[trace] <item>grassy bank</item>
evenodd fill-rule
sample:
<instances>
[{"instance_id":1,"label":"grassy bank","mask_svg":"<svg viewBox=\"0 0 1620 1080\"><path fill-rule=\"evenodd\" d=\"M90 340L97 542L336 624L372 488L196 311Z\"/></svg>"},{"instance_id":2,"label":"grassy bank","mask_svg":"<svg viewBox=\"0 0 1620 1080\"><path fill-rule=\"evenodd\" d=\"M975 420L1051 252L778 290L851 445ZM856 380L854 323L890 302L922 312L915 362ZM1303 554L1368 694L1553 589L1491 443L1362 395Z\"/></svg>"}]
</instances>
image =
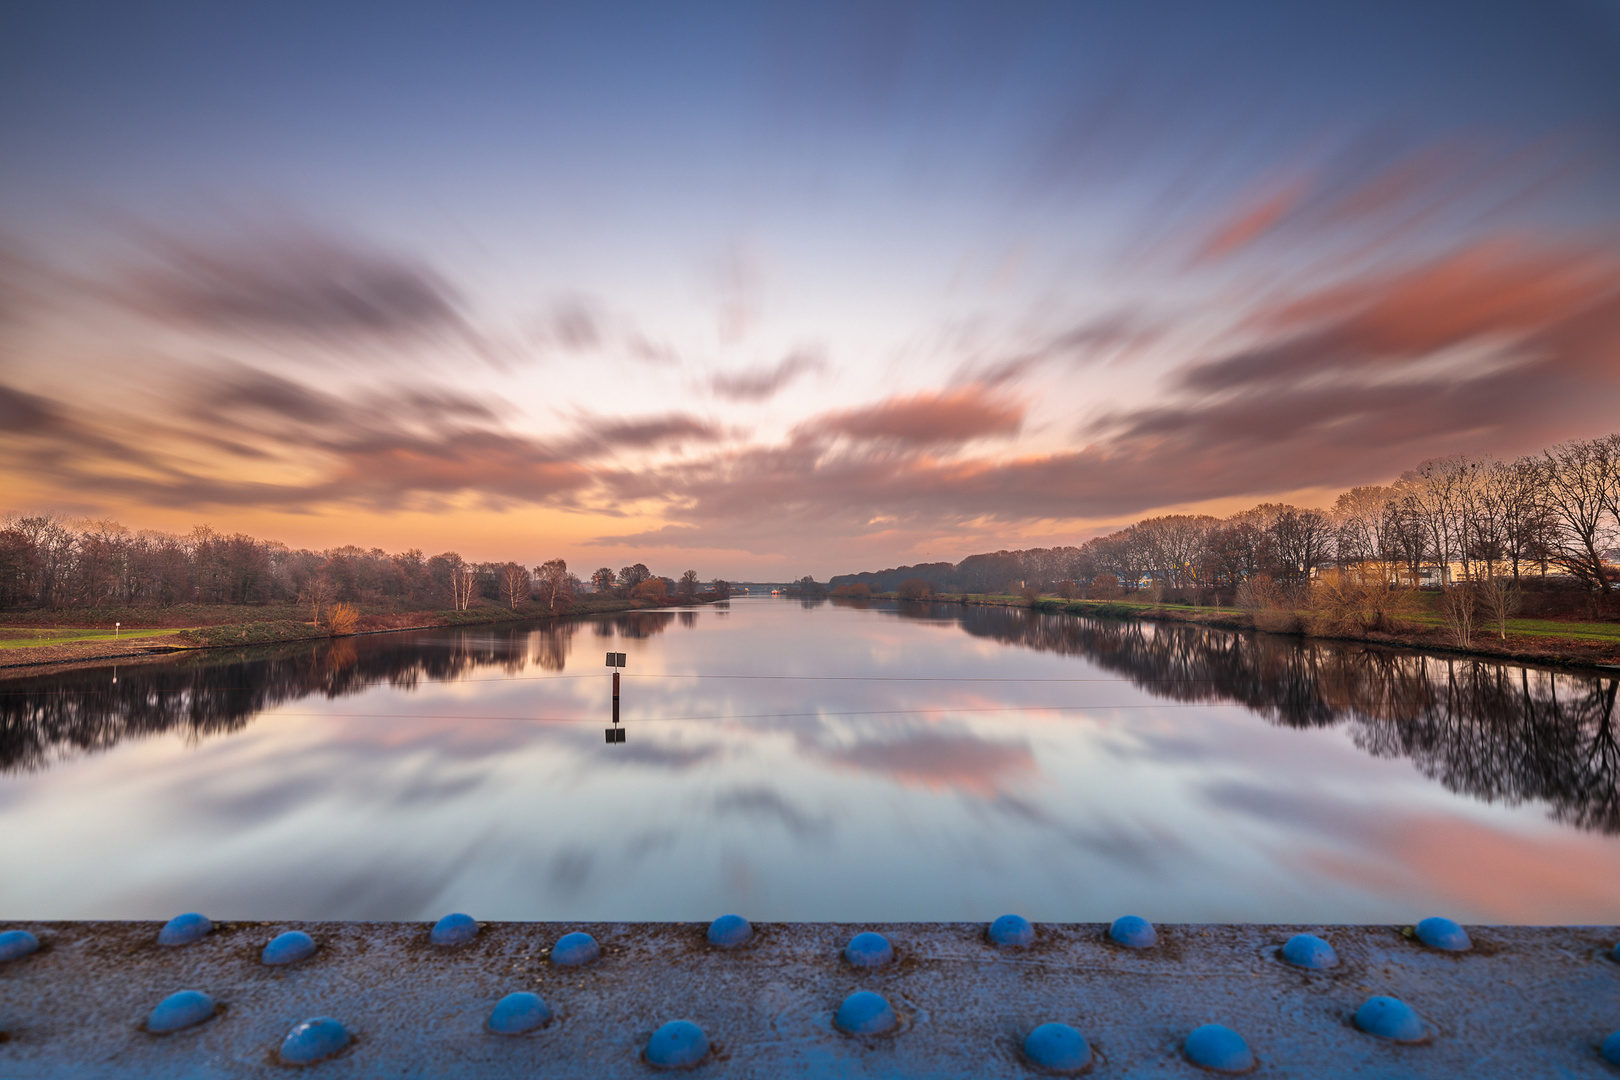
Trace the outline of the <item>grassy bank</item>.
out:
<instances>
[{"instance_id":1,"label":"grassy bank","mask_svg":"<svg viewBox=\"0 0 1620 1080\"><path fill-rule=\"evenodd\" d=\"M1505 638L1494 627L1476 630L1466 647L1461 647L1439 613L1437 595L1421 593L1412 598L1410 609L1400 614L1387 630L1356 633L1337 629L1331 632L1312 632L1316 613L1306 609L1253 612L1242 608L1202 606L1127 600L1069 600L1054 596L1027 597L1007 594L937 594L929 598L934 602L1027 608L1044 612L1182 622L1236 630L1252 630L1468 653L1495 658L1575 665L1620 665L1620 623L1534 619L1508 619ZM874 598L896 599L896 594L874 594Z\"/></svg>"},{"instance_id":2,"label":"grassy bank","mask_svg":"<svg viewBox=\"0 0 1620 1080\"><path fill-rule=\"evenodd\" d=\"M309 620L309 609L299 606L221 606L167 608L116 608L40 613L11 612L0 616L0 667L110 659L183 649L200 649L277 643L332 637L331 631ZM538 604L522 604L514 608L485 604L462 609L402 610L388 607L362 606L355 634L520 621L679 606L686 601L659 603L643 600L585 597L555 611ZM699 597L693 602L712 602L713 597Z\"/></svg>"}]
</instances>

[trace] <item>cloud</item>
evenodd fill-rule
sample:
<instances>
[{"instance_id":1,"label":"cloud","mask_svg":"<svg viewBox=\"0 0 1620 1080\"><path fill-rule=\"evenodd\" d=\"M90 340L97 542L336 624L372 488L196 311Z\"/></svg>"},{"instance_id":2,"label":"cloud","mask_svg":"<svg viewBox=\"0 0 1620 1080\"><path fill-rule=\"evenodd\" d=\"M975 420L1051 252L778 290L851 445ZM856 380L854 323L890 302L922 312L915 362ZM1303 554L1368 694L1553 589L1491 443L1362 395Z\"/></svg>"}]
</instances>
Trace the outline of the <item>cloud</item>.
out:
<instances>
[{"instance_id":1,"label":"cloud","mask_svg":"<svg viewBox=\"0 0 1620 1080\"><path fill-rule=\"evenodd\" d=\"M1014 456L988 450L942 457L930 449L1018 431L1022 410L969 390L919 395L812 419L783 445L733 447L657 469L603 476L609 489L666 500L669 532L618 537L620 543L681 541L696 546L778 553L813 533L823 544L899 533L1011 527L1046 520L1117 518L1172 505L1382 479L1430 455L1459 451L1526 452L1584 429L1611 430L1620 401L1620 263L1586 249L1497 240L1412 266L1373 271L1266 303L1243 322L1253 346L1195 360L1173 373L1153 404L1113 411L1086 425L1075 448Z\"/></svg>"},{"instance_id":2,"label":"cloud","mask_svg":"<svg viewBox=\"0 0 1620 1080\"><path fill-rule=\"evenodd\" d=\"M1321 290L1260 313L1249 321L1252 327L1267 333L1296 334L1279 347L1200 366L1189 372L1186 385L1199 389L1216 388L1227 380L1296 375L1305 359L1298 354L1307 349L1316 362L1355 366L1396 364L1473 340L1494 337L1516 340L1555 328L1620 294L1620 265L1610 256L1578 249L1543 247L1512 239L1498 239L1474 244L1412 269L1372 276Z\"/></svg>"},{"instance_id":3,"label":"cloud","mask_svg":"<svg viewBox=\"0 0 1620 1080\"><path fill-rule=\"evenodd\" d=\"M808 373L825 371L827 365L825 359L817 353L800 350L791 353L775 365L748 369L740 372L715 374L711 380L711 388L717 396L738 402L760 402L770 399L800 376Z\"/></svg>"},{"instance_id":4,"label":"cloud","mask_svg":"<svg viewBox=\"0 0 1620 1080\"><path fill-rule=\"evenodd\" d=\"M603 333L597 312L580 300L569 300L558 304L552 313L552 334L564 348L574 351L587 351L597 349L602 343Z\"/></svg>"},{"instance_id":5,"label":"cloud","mask_svg":"<svg viewBox=\"0 0 1620 1080\"><path fill-rule=\"evenodd\" d=\"M1170 331L1170 323L1162 317L1151 317L1137 307L1127 306L1085 319L1058 333L1031 336L1037 338L1037 344L989 363L971 361L960 366L950 380L953 384L974 386L992 391L1032 376L1048 365L1071 368L1102 362L1124 363L1138 360Z\"/></svg>"},{"instance_id":6,"label":"cloud","mask_svg":"<svg viewBox=\"0 0 1620 1080\"><path fill-rule=\"evenodd\" d=\"M356 398L340 397L258 369L236 366L191 380L189 397L175 394L176 414L129 417L103 409L83 415L61 403L0 385L0 412L14 422L0 425L0 467L26 472L64 492L85 496L114 496L166 507L253 507L300 511L321 504L350 504L385 510L406 508L424 497L469 493L495 499L544 504L570 495L591 484L591 471L566 453L539 440L493 427L488 408L454 393L426 386ZM138 442L121 432L140 430Z\"/></svg>"},{"instance_id":7,"label":"cloud","mask_svg":"<svg viewBox=\"0 0 1620 1080\"><path fill-rule=\"evenodd\" d=\"M337 343L378 340L396 343L425 336L467 335L458 292L438 273L420 261L296 226L246 229L230 239L202 242L147 232L142 262L124 271L106 289L107 295L139 313L182 328L214 333L263 335Z\"/></svg>"},{"instance_id":8,"label":"cloud","mask_svg":"<svg viewBox=\"0 0 1620 1080\"><path fill-rule=\"evenodd\" d=\"M980 387L965 387L954 390L892 398L868 407L823 415L801 426L801 432L844 436L858 440L883 441L912 445L960 443L979 438L1016 435L1021 428L1025 410L1020 404L988 397Z\"/></svg>"},{"instance_id":9,"label":"cloud","mask_svg":"<svg viewBox=\"0 0 1620 1080\"><path fill-rule=\"evenodd\" d=\"M66 426L63 417L48 399L0 384L0 431L19 434L61 430Z\"/></svg>"},{"instance_id":10,"label":"cloud","mask_svg":"<svg viewBox=\"0 0 1620 1080\"><path fill-rule=\"evenodd\" d=\"M1221 222L1196 253L1195 261L1200 262L1221 258L1253 243L1273 229L1298 203L1304 192L1302 185L1293 184L1250 201L1233 217Z\"/></svg>"},{"instance_id":11,"label":"cloud","mask_svg":"<svg viewBox=\"0 0 1620 1080\"><path fill-rule=\"evenodd\" d=\"M645 449L659 445L688 441L704 443L718 441L724 434L720 425L681 412L627 420L593 420L579 443L582 450Z\"/></svg>"}]
</instances>

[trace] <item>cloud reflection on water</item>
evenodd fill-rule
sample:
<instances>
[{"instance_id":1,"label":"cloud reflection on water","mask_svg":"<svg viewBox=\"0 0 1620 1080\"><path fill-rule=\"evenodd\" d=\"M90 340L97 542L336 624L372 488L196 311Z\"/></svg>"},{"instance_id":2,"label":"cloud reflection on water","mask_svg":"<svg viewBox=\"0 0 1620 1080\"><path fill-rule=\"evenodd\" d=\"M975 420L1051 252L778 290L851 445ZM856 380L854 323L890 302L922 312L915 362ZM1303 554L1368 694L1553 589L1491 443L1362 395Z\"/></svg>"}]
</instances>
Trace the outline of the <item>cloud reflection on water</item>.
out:
<instances>
[{"instance_id":1,"label":"cloud reflection on water","mask_svg":"<svg viewBox=\"0 0 1620 1080\"><path fill-rule=\"evenodd\" d=\"M1164 918L1374 917L1438 902L1501 918L1613 915L1615 852L1614 678L1176 626L1097 621L1002 609L810 606L751 600L722 620L654 612L551 625L470 628L251 650L121 668L116 690L104 669L15 679L0 686L0 828L28 814L41 843L110 860L86 911L123 915L155 898L207 894L228 914L411 918L476 901L509 917L681 917L744 900L777 917L978 917L980 907L1024 906L1035 917L1100 918L1124 903ZM607 682L598 663L603 639L627 644L626 745L603 748ZM146 879L120 846L123 829L141 828L176 870L167 886ZM54 869L59 894L91 869L70 859ZM35 893L0 886L0 907Z\"/></svg>"}]
</instances>

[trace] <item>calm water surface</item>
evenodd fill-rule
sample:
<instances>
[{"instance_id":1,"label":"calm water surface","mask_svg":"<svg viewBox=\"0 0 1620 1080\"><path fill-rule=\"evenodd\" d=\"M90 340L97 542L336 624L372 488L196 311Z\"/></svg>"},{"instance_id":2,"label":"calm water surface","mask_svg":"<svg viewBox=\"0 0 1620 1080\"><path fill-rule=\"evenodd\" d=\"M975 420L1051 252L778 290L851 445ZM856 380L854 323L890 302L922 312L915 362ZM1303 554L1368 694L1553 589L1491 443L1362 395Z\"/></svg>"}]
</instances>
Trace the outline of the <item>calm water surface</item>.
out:
<instances>
[{"instance_id":1,"label":"calm water surface","mask_svg":"<svg viewBox=\"0 0 1620 1080\"><path fill-rule=\"evenodd\" d=\"M719 608L367 637L0 682L0 918L156 918L195 908L220 918L422 919L461 909L487 919L705 919L732 909L762 920L983 920L1011 910L1041 921L1104 920L1130 911L1163 921L1396 922L1441 912L1465 921L1620 923L1620 773L1615 678L1261 636L993 609L740 600ZM607 745L608 649L629 654L622 695L627 742Z\"/></svg>"}]
</instances>

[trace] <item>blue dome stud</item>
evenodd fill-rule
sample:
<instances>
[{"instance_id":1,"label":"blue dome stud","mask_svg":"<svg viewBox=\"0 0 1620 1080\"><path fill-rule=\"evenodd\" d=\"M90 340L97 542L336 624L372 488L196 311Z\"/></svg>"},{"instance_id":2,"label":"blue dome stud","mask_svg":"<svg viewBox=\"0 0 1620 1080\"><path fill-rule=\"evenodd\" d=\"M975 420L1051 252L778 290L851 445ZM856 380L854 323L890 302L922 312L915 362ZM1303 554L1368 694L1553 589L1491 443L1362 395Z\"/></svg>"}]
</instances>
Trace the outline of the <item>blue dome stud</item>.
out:
<instances>
[{"instance_id":1,"label":"blue dome stud","mask_svg":"<svg viewBox=\"0 0 1620 1080\"><path fill-rule=\"evenodd\" d=\"M1428 1027L1410 1006L1399 999L1387 996L1374 996L1365 1001L1354 1015L1354 1024L1360 1030L1368 1034L1395 1042L1413 1043L1426 1041L1429 1036Z\"/></svg>"},{"instance_id":2,"label":"blue dome stud","mask_svg":"<svg viewBox=\"0 0 1620 1080\"><path fill-rule=\"evenodd\" d=\"M660 1069L682 1069L695 1067L707 1057L710 1051L710 1043L702 1028L690 1021L676 1020L664 1024L656 1030L647 1043L644 1054L647 1063Z\"/></svg>"},{"instance_id":3,"label":"blue dome stud","mask_svg":"<svg viewBox=\"0 0 1620 1080\"><path fill-rule=\"evenodd\" d=\"M430 941L433 945L447 947L460 946L474 939L479 931L479 924L472 916L462 913L452 913L444 916L435 924L430 934Z\"/></svg>"},{"instance_id":4,"label":"blue dome stud","mask_svg":"<svg viewBox=\"0 0 1620 1080\"><path fill-rule=\"evenodd\" d=\"M992 943L999 947L1023 948L1033 944L1035 937L1034 927L1027 919L1015 914L1007 914L997 918L989 925L988 936Z\"/></svg>"},{"instance_id":5,"label":"blue dome stud","mask_svg":"<svg viewBox=\"0 0 1620 1080\"><path fill-rule=\"evenodd\" d=\"M1049 1022L1034 1029L1023 1041L1023 1053L1027 1060L1038 1068L1051 1073L1077 1073L1093 1063L1093 1053L1087 1042L1078 1030L1066 1024Z\"/></svg>"},{"instance_id":6,"label":"blue dome stud","mask_svg":"<svg viewBox=\"0 0 1620 1080\"><path fill-rule=\"evenodd\" d=\"M1294 966L1311 970L1326 970L1337 966L1339 962L1335 951L1330 943L1318 936L1307 934L1299 934L1292 937L1282 948L1281 955L1284 961Z\"/></svg>"},{"instance_id":7,"label":"blue dome stud","mask_svg":"<svg viewBox=\"0 0 1620 1080\"><path fill-rule=\"evenodd\" d=\"M1138 916L1128 915L1116 919L1110 927L1109 936L1116 944L1131 948L1149 948L1157 945L1157 935L1153 924Z\"/></svg>"},{"instance_id":8,"label":"blue dome stud","mask_svg":"<svg viewBox=\"0 0 1620 1080\"><path fill-rule=\"evenodd\" d=\"M844 956L849 963L857 967L876 967L886 965L894 960L894 952L891 945L883 935L873 932L860 932L848 942L844 951Z\"/></svg>"},{"instance_id":9,"label":"blue dome stud","mask_svg":"<svg viewBox=\"0 0 1620 1080\"><path fill-rule=\"evenodd\" d=\"M514 992L503 997L492 1010L487 1022L488 1029L496 1034L511 1035L522 1034L541 1027L553 1017L549 1007L538 995L531 992Z\"/></svg>"},{"instance_id":10,"label":"blue dome stud","mask_svg":"<svg viewBox=\"0 0 1620 1080\"><path fill-rule=\"evenodd\" d=\"M1600 1052L1604 1060L1610 1064L1620 1066L1620 1031L1616 1031L1607 1037L1601 1045Z\"/></svg>"},{"instance_id":11,"label":"blue dome stud","mask_svg":"<svg viewBox=\"0 0 1620 1080\"><path fill-rule=\"evenodd\" d=\"M207 917L199 913L192 912L179 915L168 921L159 933L158 942L161 946L181 946L197 941L212 931L214 925Z\"/></svg>"},{"instance_id":12,"label":"blue dome stud","mask_svg":"<svg viewBox=\"0 0 1620 1080\"><path fill-rule=\"evenodd\" d=\"M743 945L751 939L753 932L751 925L746 918L735 914L725 914L714 920L708 929L707 938L709 944L719 947L728 948Z\"/></svg>"},{"instance_id":13,"label":"blue dome stud","mask_svg":"<svg viewBox=\"0 0 1620 1080\"><path fill-rule=\"evenodd\" d=\"M550 959L553 964L565 966L578 966L588 964L598 959L600 955L600 946L590 934L582 932L572 932L561 937L555 944L550 954Z\"/></svg>"},{"instance_id":14,"label":"blue dome stud","mask_svg":"<svg viewBox=\"0 0 1620 1080\"><path fill-rule=\"evenodd\" d=\"M841 1030L852 1035L878 1035L892 1030L897 1024L897 1016L887 1000L882 995L869 991L858 991L848 996L840 1005L835 1015L835 1024Z\"/></svg>"},{"instance_id":15,"label":"blue dome stud","mask_svg":"<svg viewBox=\"0 0 1620 1080\"><path fill-rule=\"evenodd\" d=\"M283 1041L280 1051L281 1062L294 1065L309 1065L332 1056L347 1046L351 1040L350 1034L343 1024L335 1019L327 1017L317 1017L302 1022L294 1026Z\"/></svg>"},{"instance_id":16,"label":"blue dome stud","mask_svg":"<svg viewBox=\"0 0 1620 1080\"><path fill-rule=\"evenodd\" d=\"M1429 917L1418 923L1415 929L1417 938L1424 944L1438 950L1454 952L1471 950L1471 941L1466 931L1454 921L1441 917Z\"/></svg>"},{"instance_id":17,"label":"blue dome stud","mask_svg":"<svg viewBox=\"0 0 1620 1080\"><path fill-rule=\"evenodd\" d=\"M12 961L37 951L39 944L37 937L31 932L24 930L11 930L0 933L0 963Z\"/></svg>"},{"instance_id":18,"label":"blue dome stud","mask_svg":"<svg viewBox=\"0 0 1620 1080\"><path fill-rule=\"evenodd\" d=\"M314 954L317 950L317 945L311 936L302 931L287 931L273 938L264 948L261 959L264 964L278 966L296 963Z\"/></svg>"},{"instance_id":19,"label":"blue dome stud","mask_svg":"<svg viewBox=\"0 0 1620 1080\"><path fill-rule=\"evenodd\" d=\"M216 1012L215 1002L208 994L193 990L183 990L167 996L150 1013L146 1027L149 1032L159 1034L168 1033L196 1025L211 1018Z\"/></svg>"},{"instance_id":20,"label":"blue dome stud","mask_svg":"<svg viewBox=\"0 0 1620 1080\"><path fill-rule=\"evenodd\" d=\"M1212 1071L1231 1073L1245 1072L1255 1067L1256 1061L1245 1040L1236 1032L1220 1024L1205 1024L1190 1033L1184 1043L1184 1053L1193 1064Z\"/></svg>"}]
</instances>

